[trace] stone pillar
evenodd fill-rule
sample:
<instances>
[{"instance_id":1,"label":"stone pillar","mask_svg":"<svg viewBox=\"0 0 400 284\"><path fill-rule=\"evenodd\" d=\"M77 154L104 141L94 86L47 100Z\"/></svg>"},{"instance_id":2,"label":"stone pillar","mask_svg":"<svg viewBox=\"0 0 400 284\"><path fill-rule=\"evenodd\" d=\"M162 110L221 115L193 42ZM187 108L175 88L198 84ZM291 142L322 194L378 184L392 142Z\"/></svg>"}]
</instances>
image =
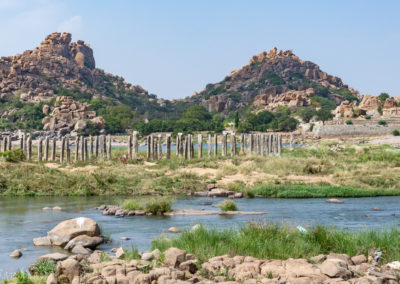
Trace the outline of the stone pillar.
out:
<instances>
[{"instance_id":1,"label":"stone pillar","mask_svg":"<svg viewBox=\"0 0 400 284\"><path fill-rule=\"evenodd\" d=\"M236 153L236 136L234 132L233 134L232 132L230 141L231 147L231 157L235 157Z\"/></svg>"},{"instance_id":2,"label":"stone pillar","mask_svg":"<svg viewBox=\"0 0 400 284\"><path fill-rule=\"evenodd\" d=\"M214 136L214 156L217 157L218 153L218 136L216 133Z\"/></svg>"},{"instance_id":3,"label":"stone pillar","mask_svg":"<svg viewBox=\"0 0 400 284\"><path fill-rule=\"evenodd\" d=\"M80 140L81 142L81 154L80 152L81 160L84 161L85 159L85 140L84 136L81 136Z\"/></svg>"},{"instance_id":4,"label":"stone pillar","mask_svg":"<svg viewBox=\"0 0 400 284\"><path fill-rule=\"evenodd\" d=\"M240 154L244 154L245 152L245 134L241 134L240 143Z\"/></svg>"},{"instance_id":5,"label":"stone pillar","mask_svg":"<svg viewBox=\"0 0 400 284\"><path fill-rule=\"evenodd\" d=\"M146 154L147 160L150 160L151 154L151 136L147 136L146 140L147 142L146 144L147 148L147 152Z\"/></svg>"},{"instance_id":6,"label":"stone pillar","mask_svg":"<svg viewBox=\"0 0 400 284\"><path fill-rule=\"evenodd\" d=\"M158 159L158 138L154 136L153 137L153 160L157 161Z\"/></svg>"},{"instance_id":7,"label":"stone pillar","mask_svg":"<svg viewBox=\"0 0 400 284\"><path fill-rule=\"evenodd\" d=\"M106 135L102 135L102 158L105 159L107 158L107 144Z\"/></svg>"},{"instance_id":8,"label":"stone pillar","mask_svg":"<svg viewBox=\"0 0 400 284\"><path fill-rule=\"evenodd\" d=\"M45 140L44 155L44 160L47 161L48 161L49 147L49 137L46 137Z\"/></svg>"},{"instance_id":9,"label":"stone pillar","mask_svg":"<svg viewBox=\"0 0 400 284\"><path fill-rule=\"evenodd\" d=\"M25 132L23 135L24 140L23 145L23 151L26 156L27 154L27 146L28 148L27 143L28 136ZM32 143L32 138L31 141Z\"/></svg>"},{"instance_id":10,"label":"stone pillar","mask_svg":"<svg viewBox=\"0 0 400 284\"><path fill-rule=\"evenodd\" d=\"M158 159L162 159L162 152L163 154L162 147L162 136L160 133L158 136L158 145L157 143L158 151Z\"/></svg>"},{"instance_id":11,"label":"stone pillar","mask_svg":"<svg viewBox=\"0 0 400 284\"><path fill-rule=\"evenodd\" d=\"M53 138L52 143L52 148L51 157L51 161L55 162L56 160L56 138Z\"/></svg>"},{"instance_id":12,"label":"stone pillar","mask_svg":"<svg viewBox=\"0 0 400 284\"><path fill-rule=\"evenodd\" d=\"M99 136L95 136L95 156L96 160L98 158L99 148Z\"/></svg>"},{"instance_id":13,"label":"stone pillar","mask_svg":"<svg viewBox=\"0 0 400 284\"><path fill-rule=\"evenodd\" d=\"M9 136L8 137L8 143L7 147L10 152L12 149L12 139L11 135Z\"/></svg>"},{"instance_id":14,"label":"stone pillar","mask_svg":"<svg viewBox=\"0 0 400 284\"><path fill-rule=\"evenodd\" d=\"M259 153L263 156L265 156L265 149L266 151L265 142L265 134L261 134L260 136L261 136L260 142L261 148L260 146L261 151L260 152L262 153Z\"/></svg>"},{"instance_id":15,"label":"stone pillar","mask_svg":"<svg viewBox=\"0 0 400 284\"><path fill-rule=\"evenodd\" d=\"M179 155L180 145L180 137L179 133L176 137L176 144L175 142L176 146L176 157L180 156Z\"/></svg>"},{"instance_id":16,"label":"stone pillar","mask_svg":"<svg viewBox=\"0 0 400 284\"><path fill-rule=\"evenodd\" d=\"M90 149L88 143L89 145L89 141L87 137L85 140L85 160L88 160L89 158Z\"/></svg>"},{"instance_id":17,"label":"stone pillar","mask_svg":"<svg viewBox=\"0 0 400 284\"><path fill-rule=\"evenodd\" d=\"M27 154L27 159L30 160L32 159L32 141L31 137L28 137L26 142L27 152L26 150Z\"/></svg>"},{"instance_id":18,"label":"stone pillar","mask_svg":"<svg viewBox=\"0 0 400 284\"><path fill-rule=\"evenodd\" d=\"M65 159L64 152L65 154L65 137L62 137L61 142L60 160L60 163L63 163Z\"/></svg>"},{"instance_id":19,"label":"stone pillar","mask_svg":"<svg viewBox=\"0 0 400 284\"><path fill-rule=\"evenodd\" d=\"M227 135L225 132L222 136L222 142L221 140L222 146L222 157L225 157L227 154Z\"/></svg>"},{"instance_id":20,"label":"stone pillar","mask_svg":"<svg viewBox=\"0 0 400 284\"><path fill-rule=\"evenodd\" d=\"M20 144L20 148L24 153L24 139L22 135L19 139ZM1 145L1 140L0 143Z\"/></svg>"},{"instance_id":21,"label":"stone pillar","mask_svg":"<svg viewBox=\"0 0 400 284\"><path fill-rule=\"evenodd\" d=\"M69 140L69 136L66 136L65 139L66 156L67 163L70 163L71 161L71 154Z\"/></svg>"},{"instance_id":22,"label":"stone pillar","mask_svg":"<svg viewBox=\"0 0 400 284\"><path fill-rule=\"evenodd\" d=\"M42 160L43 143L43 142L42 138L39 138L38 145L38 161L41 162Z\"/></svg>"},{"instance_id":23,"label":"stone pillar","mask_svg":"<svg viewBox=\"0 0 400 284\"><path fill-rule=\"evenodd\" d=\"M93 138L91 135L89 136L90 148L89 157L90 159L93 158L94 153L94 149Z\"/></svg>"},{"instance_id":24,"label":"stone pillar","mask_svg":"<svg viewBox=\"0 0 400 284\"><path fill-rule=\"evenodd\" d=\"M112 152L111 154L112 148L112 141L110 133L108 136L108 149L107 153L108 155L108 159L110 159L111 161L112 156Z\"/></svg>"},{"instance_id":25,"label":"stone pillar","mask_svg":"<svg viewBox=\"0 0 400 284\"><path fill-rule=\"evenodd\" d=\"M293 150L293 133L290 133L290 142L289 140L290 146L290 150Z\"/></svg>"},{"instance_id":26,"label":"stone pillar","mask_svg":"<svg viewBox=\"0 0 400 284\"><path fill-rule=\"evenodd\" d=\"M77 162L79 158L79 144L80 146L79 141L80 143L79 139L79 136L77 136L75 140L75 162Z\"/></svg>"},{"instance_id":27,"label":"stone pillar","mask_svg":"<svg viewBox=\"0 0 400 284\"><path fill-rule=\"evenodd\" d=\"M3 137L3 139L2 152L6 152L7 142L7 137Z\"/></svg>"},{"instance_id":28,"label":"stone pillar","mask_svg":"<svg viewBox=\"0 0 400 284\"><path fill-rule=\"evenodd\" d=\"M282 146L282 136L280 133L278 136L278 156L281 156Z\"/></svg>"},{"instance_id":29,"label":"stone pillar","mask_svg":"<svg viewBox=\"0 0 400 284\"><path fill-rule=\"evenodd\" d=\"M254 136L253 134L249 134L250 140L250 154L253 155L254 153Z\"/></svg>"},{"instance_id":30,"label":"stone pillar","mask_svg":"<svg viewBox=\"0 0 400 284\"><path fill-rule=\"evenodd\" d=\"M133 158L136 159L139 157L139 148L138 137L138 133L137 131L133 131L132 144L133 142Z\"/></svg>"},{"instance_id":31,"label":"stone pillar","mask_svg":"<svg viewBox=\"0 0 400 284\"><path fill-rule=\"evenodd\" d=\"M156 159L156 155L155 150L156 152L155 140L155 136L154 138L152 134L150 137L151 137L151 150L152 156L151 154L151 159L154 160Z\"/></svg>"},{"instance_id":32,"label":"stone pillar","mask_svg":"<svg viewBox=\"0 0 400 284\"><path fill-rule=\"evenodd\" d=\"M203 143L202 134L198 134L198 146L197 144L198 148L197 146L198 150L198 158L201 159L202 157L203 147Z\"/></svg>"},{"instance_id":33,"label":"stone pillar","mask_svg":"<svg viewBox=\"0 0 400 284\"><path fill-rule=\"evenodd\" d=\"M133 157L132 152L132 135L129 135L128 138L128 157L131 161Z\"/></svg>"},{"instance_id":34,"label":"stone pillar","mask_svg":"<svg viewBox=\"0 0 400 284\"><path fill-rule=\"evenodd\" d=\"M208 157L210 158L212 154L212 135L210 134L208 134L208 144L207 148L209 149L207 149L208 153Z\"/></svg>"},{"instance_id":35,"label":"stone pillar","mask_svg":"<svg viewBox=\"0 0 400 284\"><path fill-rule=\"evenodd\" d=\"M183 133L178 133L179 141L179 156L183 156L184 146Z\"/></svg>"},{"instance_id":36,"label":"stone pillar","mask_svg":"<svg viewBox=\"0 0 400 284\"><path fill-rule=\"evenodd\" d=\"M182 144L184 145L183 149L184 147L183 151L185 152L183 154L185 161L188 157L188 139L186 135L184 138L183 136Z\"/></svg>"},{"instance_id":37,"label":"stone pillar","mask_svg":"<svg viewBox=\"0 0 400 284\"><path fill-rule=\"evenodd\" d=\"M171 157L171 137L172 136L168 135L166 137L166 159L170 159Z\"/></svg>"},{"instance_id":38,"label":"stone pillar","mask_svg":"<svg viewBox=\"0 0 400 284\"><path fill-rule=\"evenodd\" d=\"M276 155L277 151L276 140L276 134L273 134L272 139L272 154L275 155Z\"/></svg>"}]
</instances>

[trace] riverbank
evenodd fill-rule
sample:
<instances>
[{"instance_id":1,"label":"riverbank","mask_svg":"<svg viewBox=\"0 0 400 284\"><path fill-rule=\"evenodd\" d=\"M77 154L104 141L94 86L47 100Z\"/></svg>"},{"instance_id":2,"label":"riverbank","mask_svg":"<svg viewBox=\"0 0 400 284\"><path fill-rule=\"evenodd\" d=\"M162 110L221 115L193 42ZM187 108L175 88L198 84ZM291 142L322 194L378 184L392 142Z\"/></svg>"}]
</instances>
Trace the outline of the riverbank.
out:
<instances>
[{"instance_id":1,"label":"riverbank","mask_svg":"<svg viewBox=\"0 0 400 284\"><path fill-rule=\"evenodd\" d=\"M337 281L348 281L348 283L399 283L398 271L399 267L395 261L400 258L400 242L398 238L399 230L394 228L382 231L363 230L355 233L318 226L298 229L293 227L270 224L250 223L238 229L214 230L201 225L197 225L182 232L176 237L167 237L163 235L153 240L151 251L140 252L135 246L116 248L113 253L96 250L86 253L47 255L41 258L49 261L40 260L31 266L31 276L23 272L18 272L10 279L0 284L13 283L97 283L104 280L114 283L175 283L181 281L185 283L212 283L228 281L232 283L279 283L286 281L293 283L337 283Z\"/></svg>"},{"instance_id":2,"label":"riverbank","mask_svg":"<svg viewBox=\"0 0 400 284\"><path fill-rule=\"evenodd\" d=\"M225 157L184 160L175 157L174 152L171 160L161 160L157 162L148 162L142 158L134 161L128 160L124 149L116 149L113 159L109 161L82 161L72 164L60 164L45 162L0 162L0 194L14 196L57 195L81 196L100 195L182 195L206 190L209 184L216 184L220 188L235 192L241 192L251 197L257 195L268 197L331 197L400 195L400 178L397 173L400 165L400 151L396 148L388 146L379 146L347 145L331 142L316 146L310 145L304 148L299 147L291 151L285 148L281 157L267 157L243 155L232 158Z\"/></svg>"}]
</instances>

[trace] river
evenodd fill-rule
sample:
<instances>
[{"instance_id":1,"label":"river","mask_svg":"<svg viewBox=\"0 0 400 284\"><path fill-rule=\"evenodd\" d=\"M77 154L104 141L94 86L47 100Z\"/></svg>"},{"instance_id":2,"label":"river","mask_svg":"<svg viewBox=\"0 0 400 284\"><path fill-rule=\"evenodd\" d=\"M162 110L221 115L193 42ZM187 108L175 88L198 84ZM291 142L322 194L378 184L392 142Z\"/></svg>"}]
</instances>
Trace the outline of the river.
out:
<instances>
[{"instance_id":1,"label":"river","mask_svg":"<svg viewBox=\"0 0 400 284\"><path fill-rule=\"evenodd\" d=\"M357 230L365 228L371 228L380 229L386 227L397 226L400 220L400 196L396 197L346 198L343 204L326 203L324 199L265 199L261 198L249 199L235 199L240 211L264 211L268 214L259 216L243 215L223 216L217 215L209 216L174 216L170 217L154 216L126 217L104 216L94 208L102 204L115 204L124 198L120 197L6 197L0 198L0 279L7 278L19 269L24 270L41 255L54 251L62 251L62 249L46 247L35 248L31 240L36 237L45 236L49 230L63 220L78 217L88 217L97 221L101 228L103 234L112 237L113 243L101 245L100 249L108 251L112 248L121 246L126 247L137 246L141 252L151 247L151 240L163 233L171 236L167 229L173 226L185 229L199 223L215 228L220 229L233 227L237 228L250 221L284 222L293 225L311 226L316 224L331 225L350 230ZM176 201L173 207L177 209L198 209L215 210L214 206L224 198L181 198ZM24 255L19 259L13 259L8 256L14 249L21 249ZM62 211L46 211L41 209L47 206L62 206ZM130 237L130 241L120 241L121 237ZM200 205L205 202L213 202L211 206ZM380 207L380 211L373 210L374 207Z\"/></svg>"}]
</instances>

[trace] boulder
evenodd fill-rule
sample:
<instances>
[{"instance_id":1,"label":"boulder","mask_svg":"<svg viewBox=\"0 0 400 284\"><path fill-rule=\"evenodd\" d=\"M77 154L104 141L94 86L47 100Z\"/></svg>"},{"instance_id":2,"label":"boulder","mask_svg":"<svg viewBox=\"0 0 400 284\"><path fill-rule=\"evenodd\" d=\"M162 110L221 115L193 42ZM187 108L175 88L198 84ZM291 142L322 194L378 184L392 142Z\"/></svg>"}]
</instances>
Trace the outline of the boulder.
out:
<instances>
[{"instance_id":1,"label":"boulder","mask_svg":"<svg viewBox=\"0 0 400 284\"><path fill-rule=\"evenodd\" d=\"M95 248L102 243L103 243L104 239L103 237L99 236L95 236L93 237L85 235L82 235L78 236L68 242L64 249L69 250L78 245L80 245L84 247L85 248L89 248L93 249Z\"/></svg>"},{"instance_id":2,"label":"boulder","mask_svg":"<svg viewBox=\"0 0 400 284\"><path fill-rule=\"evenodd\" d=\"M80 276L82 272L82 267L80 263L76 260L71 258L65 260L58 263L56 269L56 273L55 273L59 284L60 283L72 283L72 282L76 276Z\"/></svg>"},{"instance_id":3,"label":"boulder","mask_svg":"<svg viewBox=\"0 0 400 284\"><path fill-rule=\"evenodd\" d=\"M180 229L176 227L171 227L167 230L170 232L176 233L180 232Z\"/></svg>"},{"instance_id":4,"label":"boulder","mask_svg":"<svg viewBox=\"0 0 400 284\"><path fill-rule=\"evenodd\" d=\"M33 240L34 246L51 246L52 244L50 239L46 236L47 237L42 237L34 238Z\"/></svg>"},{"instance_id":5,"label":"boulder","mask_svg":"<svg viewBox=\"0 0 400 284\"><path fill-rule=\"evenodd\" d=\"M74 130L77 131L82 131L86 129L87 125L87 123L83 120L79 120L75 123Z\"/></svg>"},{"instance_id":6,"label":"boulder","mask_svg":"<svg viewBox=\"0 0 400 284\"><path fill-rule=\"evenodd\" d=\"M50 253L52 254L48 254L40 256L37 260L40 261L45 259L52 260L56 262L64 260L68 258L68 256L67 254L59 253Z\"/></svg>"},{"instance_id":7,"label":"boulder","mask_svg":"<svg viewBox=\"0 0 400 284\"><path fill-rule=\"evenodd\" d=\"M125 254L125 253L122 247L121 247L117 249L115 253L115 256L119 259L120 259L124 258Z\"/></svg>"},{"instance_id":8,"label":"boulder","mask_svg":"<svg viewBox=\"0 0 400 284\"><path fill-rule=\"evenodd\" d=\"M186 255L186 251L176 248L169 248L169 249L165 251L165 264L169 266L177 268L181 263L185 261Z\"/></svg>"},{"instance_id":9,"label":"boulder","mask_svg":"<svg viewBox=\"0 0 400 284\"><path fill-rule=\"evenodd\" d=\"M90 237L98 236L100 234L100 230L98 225L93 219L82 217L70 219L60 223L49 232L48 233L48 237L50 240L52 245L62 246L66 244L71 240L76 237L82 235L86 235Z\"/></svg>"},{"instance_id":10,"label":"boulder","mask_svg":"<svg viewBox=\"0 0 400 284\"><path fill-rule=\"evenodd\" d=\"M196 261L192 260L187 260L189 261L185 261L180 264L179 267L182 270L187 271L193 274L196 273L197 269L197 266Z\"/></svg>"},{"instance_id":11,"label":"boulder","mask_svg":"<svg viewBox=\"0 0 400 284\"><path fill-rule=\"evenodd\" d=\"M353 256L351 259L351 260L354 264L355 265L359 265L363 263L366 263L367 261L367 257L366 259L365 255L359 255L357 256Z\"/></svg>"},{"instance_id":12,"label":"boulder","mask_svg":"<svg viewBox=\"0 0 400 284\"><path fill-rule=\"evenodd\" d=\"M10 255L10 257L15 258L20 258L22 256L22 252L21 251L16 249L16 250L13 251Z\"/></svg>"},{"instance_id":13,"label":"boulder","mask_svg":"<svg viewBox=\"0 0 400 284\"><path fill-rule=\"evenodd\" d=\"M346 262L340 259L326 259L319 267L321 271L321 272L331 278L339 278L339 277L345 280L349 280L352 276L352 272L348 269L348 266Z\"/></svg>"},{"instance_id":14,"label":"boulder","mask_svg":"<svg viewBox=\"0 0 400 284\"><path fill-rule=\"evenodd\" d=\"M141 259L141 260L146 261L150 261L154 259L154 255L150 252L146 252L142 254Z\"/></svg>"},{"instance_id":15,"label":"boulder","mask_svg":"<svg viewBox=\"0 0 400 284\"><path fill-rule=\"evenodd\" d=\"M57 284L57 279L54 273L52 273L47 277L46 284Z\"/></svg>"},{"instance_id":16,"label":"boulder","mask_svg":"<svg viewBox=\"0 0 400 284\"><path fill-rule=\"evenodd\" d=\"M90 250L86 248L81 245L75 245L71 251L73 254L77 254L86 255L90 254L91 252Z\"/></svg>"}]
</instances>

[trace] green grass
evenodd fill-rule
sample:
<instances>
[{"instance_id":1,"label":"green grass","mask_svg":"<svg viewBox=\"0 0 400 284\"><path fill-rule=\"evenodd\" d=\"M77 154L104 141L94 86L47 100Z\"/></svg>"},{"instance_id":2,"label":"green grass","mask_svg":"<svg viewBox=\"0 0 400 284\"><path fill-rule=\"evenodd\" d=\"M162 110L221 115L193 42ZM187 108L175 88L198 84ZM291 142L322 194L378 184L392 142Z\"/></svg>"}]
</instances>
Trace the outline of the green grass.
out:
<instances>
[{"instance_id":1,"label":"green grass","mask_svg":"<svg viewBox=\"0 0 400 284\"><path fill-rule=\"evenodd\" d=\"M34 275L41 276L47 276L52 273L56 271L56 264L54 261L46 259L42 260L38 261L40 262L35 263L33 267Z\"/></svg>"},{"instance_id":2,"label":"green grass","mask_svg":"<svg viewBox=\"0 0 400 284\"><path fill-rule=\"evenodd\" d=\"M151 197L144 199L145 198L137 199L128 199L122 202L122 208L126 210L143 210L147 212L155 214L159 212L163 213L168 212L170 212L172 207L173 201L173 199L169 197Z\"/></svg>"},{"instance_id":3,"label":"green grass","mask_svg":"<svg viewBox=\"0 0 400 284\"><path fill-rule=\"evenodd\" d=\"M225 200L221 202L217 205L219 207L222 212L231 211L237 211L238 209L236 203L232 200Z\"/></svg>"},{"instance_id":4,"label":"green grass","mask_svg":"<svg viewBox=\"0 0 400 284\"><path fill-rule=\"evenodd\" d=\"M237 230L233 229L221 230L209 229L202 226L194 231L187 230L183 232L176 238L168 239L164 236L154 239L152 243L152 249L158 248L163 252L170 247L177 247L195 255L201 263L212 257L227 254L232 255L251 256L262 259L310 258L319 254L342 253L352 256L363 254L367 256L372 251L379 248L382 252L382 262L386 263L400 259L400 245L399 230L394 228L382 231L375 231L369 230L353 232L318 226L307 229L309 234L302 234L297 229L286 226L279 226L275 224L248 224Z\"/></svg>"},{"instance_id":5,"label":"green grass","mask_svg":"<svg viewBox=\"0 0 400 284\"><path fill-rule=\"evenodd\" d=\"M138 249L136 246L132 246L132 247L128 249L124 249L124 259L128 260L137 259L137 260L141 258L140 257Z\"/></svg>"},{"instance_id":6,"label":"green grass","mask_svg":"<svg viewBox=\"0 0 400 284\"><path fill-rule=\"evenodd\" d=\"M329 185L325 186L309 185L263 185L255 187L251 190L253 194L271 198L315 198L338 197L366 197L389 196L396 196L400 195L400 189L368 189L356 188L344 186L333 186Z\"/></svg>"}]
</instances>

